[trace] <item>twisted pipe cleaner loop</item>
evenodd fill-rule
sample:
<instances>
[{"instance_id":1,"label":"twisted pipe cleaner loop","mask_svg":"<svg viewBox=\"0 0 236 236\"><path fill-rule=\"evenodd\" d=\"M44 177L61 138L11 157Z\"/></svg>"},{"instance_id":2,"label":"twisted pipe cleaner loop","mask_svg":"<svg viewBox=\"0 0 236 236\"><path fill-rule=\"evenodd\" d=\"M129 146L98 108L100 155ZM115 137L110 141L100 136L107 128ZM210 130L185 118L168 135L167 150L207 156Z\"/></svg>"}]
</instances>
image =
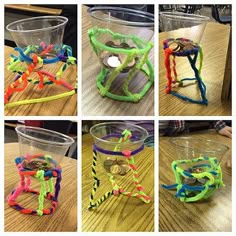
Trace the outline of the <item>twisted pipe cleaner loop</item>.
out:
<instances>
[{"instance_id":1,"label":"twisted pipe cleaner loop","mask_svg":"<svg viewBox=\"0 0 236 236\"><path fill-rule=\"evenodd\" d=\"M206 86L203 81L201 76L201 72L203 64L203 51L200 45L196 44L195 43L196 47L194 49L186 50L182 51L174 50L169 47L170 43L176 42L177 43L183 41L193 43L191 40L183 39L184 38L180 38L176 39L168 39L163 41L164 49L164 57L165 55L164 64L166 69L166 73L167 83L165 90L166 94L171 94L178 98L182 99L182 100L197 104L206 105L208 105L208 101L206 97ZM181 84L183 81L187 81L190 80L196 81L200 92L201 99L199 100L193 99L191 98L178 93L172 90L172 84L176 82L176 81ZM193 71L194 71L195 77L193 78L188 78L178 79L177 77L178 75L176 69L176 57L186 57L188 60ZM171 68L171 57L173 57L172 61L173 67L172 67L174 75L174 79L172 79L172 74L171 76L172 71ZM198 57L199 55L199 66L197 69L196 65ZM192 57L193 54L193 59Z\"/></svg>"},{"instance_id":2,"label":"twisted pipe cleaner loop","mask_svg":"<svg viewBox=\"0 0 236 236\"><path fill-rule=\"evenodd\" d=\"M77 91L77 87L74 87L65 82L61 77L68 67L76 64L76 58L72 57L72 47L63 44L61 51L53 58L49 59L47 57L43 59L38 55L46 55L51 53L58 46L50 45L45 45L42 41L40 46L27 46L24 50L18 47L14 49L19 53L19 57L12 55L8 66L8 70L18 74L17 75L13 83L10 84L5 91L4 95L4 99L5 109L17 106L44 102L48 102L54 100L74 95ZM47 97L42 97L34 99L27 99L20 101L10 102L12 95L17 92L23 92L28 85L28 83L38 84L39 89L43 89L45 85L49 85L54 84L58 85L63 86L69 90L69 92L62 93L60 94ZM37 66L42 66L45 64L50 64L55 63L59 61L64 61L65 59L65 64L63 64L55 75L49 73L40 69L41 70L36 70ZM30 76L34 73L38 74L38 79L31 79ZM27 68L21 65L22 62L26 62L30 64ZM68 56L62 56L66 52Z\"/></svg>"},{"instance_id":3,"label":"twisted pipe cleaner loop","mask_svg":"<svg viewBox=\"0 0 236 236\"><path fill-rule=\"evenodd\" d=\"M148 59L148 55L153 46L153 43L144 40L134 35L124 35L119 33L115 33L108 29L98 28L91 28L88 32L90 43L96 55L99 57L99 51L106 51L115 54L123 54L127 56L122 63L117 67L111 70L104 67L102 67L100 72L97 78L96 84L99 90L100 96L106 96L119 101L137 102L143 98L148 91L152 85L154 81L154 71L153 67L151 63ZM110 90L111 87L118 75L126 68L127 68L128 64L135 60L139 56L139 62L131 68L129 72L127 72L127 76L124 81L122 88L125 95L120 95L112 93ZM108 46L102 43L97 39L103 34L107 34L111 36L112 40L120 40L120 42L124 43L128 40L131 40L136 47L137 48L116 48ZM141 91L138 93L133 93L129 91L129 84L134 77L140 70L146 76L148 80Z\"/></svg>"},{"instance_id":4,"label":"twisted pipe cleaner loop","mask_svg":"<svg viewBox=\"0 0 236 236\"><path fill-rule=\"evenodd\" d=\"M107 173L108 179L111 184L112 188L112 190L107 192L100 198L96 200L95 199L94 200L97 189L100 185L100 181L97 175L96 169L97 163L97 155L96 146L94 146L93 155L92 170L92 174L94 181L92 190L90 196L88 208L90 210L94 210L98 208L103 202L111 196L114 195L118 196L120 194L130 197L135 197L144 202L144 203L148 203L152 200L151 199L144 191L144 187L140 184L139 179L137 168L135 165L134 161L134 157L132 156L132 152L128 150L121 152L122 154L127 160L132 173L133 177L134 184L137 190L137 192L132 192L124 190L115 180L115 178L111 173ZM127 142L129 141L132 136L132 133L128 130L127 129L123 131L118 143ZM114 149L114 155L119 149L119 145L117 145Z\"/></svg>"},{"instance_id":5,"label":"twisted pipe cleaner loop","mask_svg":"<svg viewBox=\"0 0 236 236\"><path fill-rule=\"evenodd\" d=\"M40 216L47 215L54 213L56 209L59 194L60 190L61 174L61 168L57 164L52 158L52 157L48 155L36 154L36 155L24 157L19 157L15 159L15 161L21 181L20 180L20 185L15 188L9 195L7 199L9 206L19 211L24 214L28 214L36 216ZM16 202L16 200L20 194L24 192L30 193L38 195L38 209L28 209L22 206ZM32 170L23 167L22 163L26 160L31 160L35 158L38 158L54 165L56 167L48 171L42 170ZM30 188L31 182L29 177L35 177L39 181L40 185L40 191L37 191ZM52 201L52 206L49 208L44 208L44 202L45 198ZM55 186L53 186L52 178L56 178ZM48 191L47 188L47 182L48 184Z\"/></svg>"},{"instance_id":6,"label":"twisted pipe cleaner loop","mask_svg":"<svg viewBox=\"0 0 236 236\"><path fill-rule=\"evenodd\" d=\"M169 190L174 189L177 191L175 196L181 200L179 201L186 202L193 202L208 198L220 187L224 186L222 178L222 172L221 167L216 157L210 157L204 156L206 157L201 157L188 160L178 160L172 162L172 169L174 173L176 181L176 184L170 185L162 185L162 187ZM202 168L204 172L198 173L192 173L179 167L181 164L195 165L191 167L191 169L198 168ZM196 181L199 180L204 180L205 183L200 186L198 185L191 185L183 183L183 179L192 179ZM203 163L205 164L197 164L201 161L208 162L209 164Z\"/></svg>"}]
</instances>

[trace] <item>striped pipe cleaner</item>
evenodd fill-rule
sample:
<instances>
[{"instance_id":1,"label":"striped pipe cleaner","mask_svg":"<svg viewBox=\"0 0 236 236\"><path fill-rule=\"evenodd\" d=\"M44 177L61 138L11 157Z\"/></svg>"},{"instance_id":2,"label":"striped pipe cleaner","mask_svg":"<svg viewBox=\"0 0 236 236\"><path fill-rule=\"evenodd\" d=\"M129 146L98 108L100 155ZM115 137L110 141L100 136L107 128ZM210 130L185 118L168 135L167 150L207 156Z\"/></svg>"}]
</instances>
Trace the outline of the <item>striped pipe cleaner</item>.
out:
<instances>
[{"instance_id":1,"label":"striped pipe cleaner","mask_svg":"<svg viewBox=\"0 0 236 236\"><path fill-rule=\"evenodd\" d=\"M164 53L165 57L164 62L166 70L167 83L165 91L167 94L171 94L178 98L179 98L185 101L197 104L206 105L208 105L208 101L206 97L206 86L203 81L201 76L201 72L203 63L203 51L200 45L199 45L188 39L182 38L173 39L171 38L172 39L167 39L163 41ZM175 84L177 81L180 85L181 84L185 81L196 81L199 89L200 90L201 100L196 100L178 93L172 90L172 84ZM186 57L188 60L195 75L195 77L193 78L188 78L178 79L178 75L176 69L176 57ZM184 43L188 43L196 45L193 49L179 50L177 48L173 49L170 48L170 45L174 43L179 44ZM196 67L198 57L199 55L199 68ZM174 79L172 77L172 71L173 69ZM172 57L172 69L171 66L171 55Z\"/></svg>"},{"instance_id":2,"label":"striped pipe cleaner","mask_svg":"<svg viewBox=\"0 0 236 236\"><path fill-rule=\"evenodd\" d=\"M218 158L203 156L205 157L194 158L196 159L172 161L172 169L174 173L176 181L176 184L170 185L162 185L162 187L168 190L176 189L177 192L175 196L181 200L179 201L186 202L193 202L208 198L220 187L224 186L222 178L222 172L220 164L217 159ZM190 168L186 170L179 167L180 164L194 165ZM189 184L183 181L184 179L189 180L192 182L198 182L202 183L201 185L197 184ZM195 173L191 170L200 168L202 171L199 173ZM197 164L202 161L205 162L202 164Z\"/></svg>"},{"instance_id":3,"label":"striped pipe cleaner","mask_svg":"<svg viewBox=\"0 0 236 236\"><path fill-rule=\"evenodd\" d=\"M8 195L7 199L9 206L22 213L36 216L49 215L55 212L58 202L58 198L60 190L60 183L62 178L61 175L61 167L57 165L57 163L48 155L37 154L37 155L16 158L15 161L18 171L20 178L20 184ZM18 204L16 200L19 195L26 192L38 195L38 209L29 209L25 208L19 204ZM39 159L44 160L52 164L55 168L48 170L32 170L28 168L23 167L23 162L27 160L37 159L35 158ZM31 177L35 177L39 181L40 185L40 191L37 191L30 188L31 182ZM51 208L44 208L44 202L45 198L53 202ZM53 186L52 178L56 178L55 186Z\"/></svg>"},{"instance_id":4,"label":"striped pipe cleaner","mask_svg":"<svg viewBox=\"0 0 236 236\"><path fill-rule=\"evenodd\" d=\"M94 210L98 208L101 204L103 202L108 198L113 195L117 195L121 194L130 197L135 197L144 202L145 203L150 203L151 199L144 191L144 187L140 184L139 179L137 168L135 165L134 156L136 154L143 150L144 146L141 147L131 152L127 150L120 152L118 145L114 148L114 151L110 151L106 150L100 148L94 144L93 153L92 174L94 181L93 187L90 196L88 208L90 210ZM133 182L136 188L137 192L130 192L125 190L120 186L116 183L115 178L111 173L107 173L108 178L112 186L112 190L105 193L102 197L97 200L94 199L97 189L100 185L100 181L97 175L96 169L97 163L97 151L103 153L103 154L116 155L124 156L127 160L133 176ZM132 135L130 131L126 129L123 131L121 136L118 143L127 142L131 140ZM111 137L117 137L117 134L110 134L102 139L107 139Z\"/></svg>"},{"instance_id":5,"label":"striped pipe cleaner","mask_svg":"<svg viewBox=\"0 0 236 236\"><path fill-rule=\"evenodd\" d=\"M14 49L19 53L19 56L11 55L10 62L8 66L8 70L13 72L17 74L13 82L9 85L5 91L4 96L4 103L6 108L35 103L46 102L70 96L77 93L77 87L74 87L67 83L61 78L65 70L70 66L76 64L76 59L72 55L72 50L70 46L64 45L60 48L60 50L54 58L48 58L47 55L51 55L53 51L59 50L58 45L46 45L42 42L39 46L34 46L30 45L24 49L18 47ZM12 95L17 92L23 92L30 82L38 86L39 89L43 89L45 85L49 85L54 84L58 85L63 86L69 90L69 92L62 93L60 94L47 97L41 97L36 99L32 99L13 102L10 102ZM46 71L39 69L44 66L42 65L56 63L60 61L65 63L60 67L58 72L54 75ZM33 73L37 73L38 77L37 79L32 79L31 77ZM21 64L25 62L29 64L27 68Z\"/></svg>"}]
</instances>

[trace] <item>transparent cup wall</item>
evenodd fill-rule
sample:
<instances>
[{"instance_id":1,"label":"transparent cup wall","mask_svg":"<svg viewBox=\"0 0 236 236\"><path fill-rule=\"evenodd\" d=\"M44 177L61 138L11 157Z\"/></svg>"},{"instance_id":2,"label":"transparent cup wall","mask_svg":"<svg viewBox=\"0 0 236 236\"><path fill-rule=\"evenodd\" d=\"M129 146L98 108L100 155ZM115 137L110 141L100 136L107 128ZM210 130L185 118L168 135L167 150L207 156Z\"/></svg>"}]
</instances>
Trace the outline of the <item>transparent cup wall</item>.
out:
<instances>
[{"instance_id":1,"label":"transparent cup wall","mask_svg":"<svg viewBox=\"0 0 236 236\"><path fill-rule=\"evenodd\" d=\"M111 151L116 151L121 152L127 150L132 151L136 150L141 147L144 143L144 141L148 134L146 130L138 126L127 123L117 122L110 122L108 123L104 123L96 125L91 128L90 132L94 139L94 144L98 147L104 150ZM106 173L111 173L117 177L121 176L125 176L128 171L128 164L127 160L124 156L104 154L98 151L97 150L97 154L102 164L103 168ZM133 138L126 142L120 143L119 142L122 132L127 128L132 134ZM135 155L135 159L141 158L143 152L139 152L139 153ZM111 137L105 140L104 141L104 137L116 134L118 137ZM121 168L121 171L116 171L114 167Z\"/></svg>"},{"instance_id":2,"label":"transparent cup wall","mask_svg":"<svg viewBox=\"0 0 236 236\"><path fill-rule=\"evenodd\" d=\"M171 141L175 148L175 159L178 160L189 160L201 157L212 157L217 158L218 162L219 165L224 155L228 150L229 149L226 145L216 142L210 140L206 140L190 138L172 138ZM183 169L187 169L192 167L196 165L196 163L195 161L195 163L187 164L182 164L179 166ZM209 164L209 162L207 161L199 161L197 164L201 165L202 164Z\"/></svg>"},{"instance_id":3,"label":"transparent cup wall","mask_svg":"<svg viewBox=\"0 0 236 236\"><path fill-rule=\"evenodd\" d=\"M6 26L8 31L9 31L17 46L21 48L24 48L30 45L35 45L39 46L41 42L45 43L47 45L52 44L58 46L58 50L55 53L60 50L63 41L64 31L68 19L64 17L58 16L44 16L38 17L29 18L13 22Z\"/></svg>"},{"instance_id":4,"label":"transparent cup wall","mask_svg":"<svg viewBox=\"0 0 236 236\"><path fill-rule=\"evenodd\" d=\"M167 38L184 38L189 39L196 43L200 43L202 36L206 26L206 23L211 19L208 17L198 15L182 13L174 12L161 12L160 15L160 28L162 32L167 32L168 35Z\"/></svg>"},{"instance_id":5,"label":"transparent cup wall","mask_svg":"<svg viewBox=\"0 0 236 236\"><path fill-rule=\"evenodd\" d=\"M18 136L20 152L20 155L25 157L40 154L45 155L49 155L58 163L56 164L60 164L63 158L71 144L74 142L73 139L67 136L60 133L44 129L32 127L27 127L21 126L23 127L17 127L16 129Z\"/></svg>"},{"instance_id":6,"label":"transparent cup wall","mask_svg":"<svg viewBox=\"0 0 236 236\"><path fill-rule=\"evenodd\" d=\"M93 28L99 28L108 29L115 33L118 33L123 35L130 36L134 35L146 41L146 42L150 41L154 33L154 19L150 16L152 15L145 12L141 12L124 8L121 9L113 7L111 8L99 8L94 10L89 13L91 17L92 25ZM112 41L115 45L119 45L123 42L120 40L114 40L109 33L104 33L97 37L98 41L104 44ZM104 66L103 59L103 55L104 51L99 51L98 54L101 65ZM129 47L137 47L133 41L127 38L126 42ZM119 53L123 60L126 58L127 54ZM141 48L146 48L143 44Z\"/></svg>"}]
</instances>

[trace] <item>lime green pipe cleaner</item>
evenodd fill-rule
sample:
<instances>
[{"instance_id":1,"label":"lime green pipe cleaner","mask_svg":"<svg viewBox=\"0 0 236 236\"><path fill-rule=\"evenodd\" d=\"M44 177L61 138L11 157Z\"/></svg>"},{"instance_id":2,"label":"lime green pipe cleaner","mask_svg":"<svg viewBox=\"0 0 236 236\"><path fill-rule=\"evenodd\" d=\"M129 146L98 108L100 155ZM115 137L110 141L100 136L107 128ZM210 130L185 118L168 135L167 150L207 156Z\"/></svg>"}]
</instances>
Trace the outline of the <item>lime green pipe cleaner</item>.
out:
<instances>
[{"instance_id":1,"label":"lime green pipe cleaner","mask_svg":"<svg viewBox=\"0 0 236 236\"><path fill-rule=\"evenodd\" d=\"M96 200L95 201L95 197L98 187L100 186L100 182L99 177L98 177L96 168L97 166L97 152L98 151L94 150L93 151L92 173L92 174L94 181L90 196L88 208L90 210L95 210L106 200L111 196L114 195L119 195L119 194L130 197L134 197L145 203L150 203L151 199L144 191L144 189L139 180L137 168L136 169L135 163L134 156L124 155L125 159L126 158L131 169L132 174L133 178L133 182L136 188L137 192L132 192L124 190L117 182L114 177L111 173L107 173L107 176L110 183L112 187L112 190L105 192L101 197ZM124 142L130 142L130 137L131 139L132 133L127 129L126 129L122 132L122 136L119 140L118 143L120 144ZM119 145L117 144L114 149L114 151L119 151L120 149Z\"/></svg>"},{"instance_id":2,"label":"lime green pipe cleaner","mask_svg":"<svg viewBox=\"0 0 236 236\"><path fill-rule=\"evenodd\" d=\"M130 102L137 102L143 98L153 84L154 80L154 71L152 63L148 59L149 53L153 46L153 42L148 42L134 35L124 35L119 33L115 33L108 29L100 28L91 28L88 32L90 43L95 53L99 57L100 53L105 51L114 55L125 55L125 59L119 66L109 69L104 66L103 65L99 74L98 73L96 84L98 88L101 95L106 96L115 100ZM135 60L136 61L135 65L131 67L128 71L122 87L123 93L125 95L115 94L110 91L113 83L118 76L120 74L127 68L129 64ZM141 71L147 79L146 83L143 87L141 91L134 93L129 90L129 86L132 79L136 76L139 71ZM131 42L136 47L132 48L120 48L109 46L100 42L99 39L103 37L103 35L105 39L107 35L112 39L110 40L118 41L121 43Z\"/></svg>"},{"instance_id":3,"label":"lime green pipe cleaner","mask_svg":"<svg viewBox=\"0 0 236 236\"><path fill-rule=\"evenodd\" d=\"M209 157L203 156L205 157L201 157L188 160L178 160L172 162L172 169L175 176L176 184L170 185L162 185L162 187L168 190L176 189L177 192L175 196L181 200L179 201L186 202L193 202L209 198L218 188L224 186L222 178L222 172L220 164L216 157ZM188 169L184 169L180 166L183 165L192 166ZM194 168L196 170L201 170L198 172L194 172Z\"/></svg>"},{"instance_id":4,"label":"lime green pipe cleaner","mask_svg":"<svg viewBox=\"0 0 236 236\"><path fill-rule=\"evenodd\" d=\"M44 170L38 170L35 176L39 181L40 183L40 191L38 199L39 205L37 210L37 214L40 216L42 216L43 215L44 203L45 196L47 195L46 182L44 178Z\"/></svg>"}]
</instances>

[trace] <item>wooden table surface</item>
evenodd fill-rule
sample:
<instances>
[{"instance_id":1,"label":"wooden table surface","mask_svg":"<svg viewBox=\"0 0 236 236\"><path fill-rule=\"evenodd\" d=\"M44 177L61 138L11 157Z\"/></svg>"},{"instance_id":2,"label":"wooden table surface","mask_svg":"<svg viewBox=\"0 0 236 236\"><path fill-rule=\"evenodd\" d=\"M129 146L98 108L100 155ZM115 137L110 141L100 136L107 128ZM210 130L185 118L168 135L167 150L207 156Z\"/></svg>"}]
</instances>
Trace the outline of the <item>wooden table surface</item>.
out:
<instances>
[{"instance_id":1,"label":"wooden table surface","mask_svg":"<svg viewBox=\"0 0 236 236\"><path fill-rule=\"evenodd\" d=\"M110 232L114 231L127 232L147 231L149 232L154 231L154 148L146 147L140 154L136 156L135 163L138 169L141 183L144 187L146 192L152 199L150 203L146 204L138 200L139 199L123 196L112 196L100 205L100 207L95 211L86 210L89 203L89 198L93 184L93 179L91 174L92 154L92 150L93 138L88 134L82 136L82 231L97 232ZM111 186L107 179L107 177L98 158L97 172L101 182L101 184L95 196L95 199L99 198L105 192L111 190ZM133 190L132 176L128 176L131 178L127 178L122 182L122 186L128 190Z\"/></svg>"},{"instance_id":2,"label":"wooden table surface","mask_svg":"<svg viewBox=\"0 0 236 236\"><path fill-rule=\"evenodd\" d=\"M41 217L37 216L25 215L9 207L6 201L5 202L4 221L5 227L5 231L10 232L26 232L24 231L33 232L53 232L55 231L60 232L73 231L77 231L77 161L71 158L65 157L61 164L63 172L62 171L61 193L60 191L58 206L54 214L47 216L43 216ZM5 181L5 199L8 195L15 187L19 182L19 178L17 170L15 166L14 160L19 154L18 143L9 143L5 145L5 169L4 173ZM23 199L22 196L19 196L19 201L23 204L21 205L36 208L38 200L37 196L27 195L27 199ZM50 207L51 202L45 201L45 206ZM35 183L31 186L34 188L38 187L38 183L32 182Z\"/></svg>"},{"instance_id":3,"label":"wooden table surface","mask_svg":"<svg viewBox=\"0 0 236 236\"><path fill-rule=\"evenodd\" d=\"M203 49L204 57L203 61L202 76L207 88L207 97L209 102L208 106L194 104L181 100L170 94L165 94L165 86L167 81L166 76L166 71L164 65L164 55L162 41L168 37L166 32L159 34L159 115L186 115L209 116L220 115L224 116L231 115L231 101L221 101L221 93L224 76L225 65L230 33L230 26L211 22L208 23L204 32L200 43ZM187 59L176 58L177 68L177 72L180 78L184 78L192 75L193 73ZM200 94L196 85L192 85L180 89L181 93L187 96L197 99Z\"/></svg>"},{"instance_id":4,"label":"wooden table surface","mask_svg":"<svg viewBox=\"0 0 236 236\"><path fill-rule=\"evenodd\" d=\"M11 108L5 109L5 115L10 116L68 116L72 116L76 115L77 111L77 94L73 94L75 95L63 98L52 101L42 103L26 105L18 106ZM38 98L42 97L46 97L63 93L70 91L62 86L53 84L46 86L41 90L37 85L29 84L24 92L14 93L10 100L10 102L28 99ZM9 62L10 56L11 54L18 55L14 52L14 48L6 46L4 51L5 59L4 65L5 79L4 83L5 89L14 81L15 76L16 75L6 69ZM77 75L77 66L72 64L63 74L63 79L71 85L75 87ZM59 63L47 65L45 66L45 70L53 74L57 73L62 63ZM31 78L38 78L35 74Z\"/></svg>"},{"instance_id":5,"label":"wooden table surface","mask_svg":"<svg viewBox=\"0 0 236 236\"><path fill-rule=\"evenodd\" d=\"M60 15L62 11L61 9L51 8L40 6L33 6L29 4L5 4L4 7L7 8L22 11L27 11L32 12L39 13L47 15Z\"/></svg>"},{"instance_id":6,"label":"wooden table surface","mask_svg":"<svg viewBox=\"0 0 236 236\"><path fill-rule=\"evenodd\" d=\"M98 89L96 85L96 78L100 71L101 66L96 55L92 49L89 42L88 33L87 35L88 29L92 27L91 20L87 12L87 7L83 6L82 9L82 67L82 115L99 115L120 116L125 115L130 116L135 115L140 116L145 115L149 116L154 115L154 86L150 89L143 99L136 103L126 102L122 102L111 99L107 97L102 97L99 93ZM153 62L154 60L154 52L153 48L149 55L150 60ZM139 83L134 83L133 87L137 87Z\"/></svg>"},{"instance_id":7,"label":"wooden table surface","mask_svg":"<svg viewBox=\"0 0 236 236\"><path fill-rule=\"evenodd\" d=\"M223 158L222 163L223 180L226 187L220 189L206 201L190 203L184 203L174 197L175 191L170 191L159 187L159 231L182 231L186 232L213 231L211 232L219 231L223 231L227 232L232 230L232 197L231 193L232 183L232 169L226 166L226 162L231 159L231 139L217 134L214 129L213 131L208 131L193 133L190 136L205 139L209 139L228 145L230 149ZM160 184L173 184L175 180L174 175L171 169L171 163L175 158L175 148L170 146L169 137L160 137L159 146L159 168Z\"/></svg>"}]
</instances>

